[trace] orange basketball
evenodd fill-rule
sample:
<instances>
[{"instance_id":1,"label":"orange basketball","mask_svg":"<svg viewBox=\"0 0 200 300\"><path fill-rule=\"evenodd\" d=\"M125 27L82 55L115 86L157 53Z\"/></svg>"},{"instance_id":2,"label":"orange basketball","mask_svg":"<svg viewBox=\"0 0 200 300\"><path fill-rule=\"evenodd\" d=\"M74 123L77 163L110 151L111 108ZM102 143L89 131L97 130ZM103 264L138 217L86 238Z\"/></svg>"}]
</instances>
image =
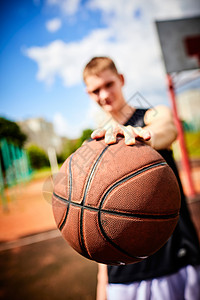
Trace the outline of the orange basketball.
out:
<instances>
[{"instance_id":1,"label":"orange basketball","mask_svg":"<svg viewBox=\"0 0 200 300\"><path fill-rule=\"evenodd\" d=\"M55 180L53 199L53 210L56 223L63 236L76 251L89 259L102 263L115 265L133 263L138 262L154 253L164 245L174 230L179 217L180 201L180 194L178 185L175 175L160 154L149 146L137 141L135 146L126 146L123 139L119 139L117 143L109 146L102 140L94 140L82 146L64 162Z\"/></svg>"}]
</instances>

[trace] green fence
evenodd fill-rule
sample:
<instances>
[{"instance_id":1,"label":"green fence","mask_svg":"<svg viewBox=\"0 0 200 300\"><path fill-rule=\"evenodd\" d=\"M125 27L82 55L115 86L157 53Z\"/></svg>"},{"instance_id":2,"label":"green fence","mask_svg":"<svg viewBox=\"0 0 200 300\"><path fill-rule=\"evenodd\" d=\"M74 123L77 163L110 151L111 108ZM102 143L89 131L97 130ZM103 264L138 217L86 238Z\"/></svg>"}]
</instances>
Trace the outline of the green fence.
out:
<instances>
[{"instance_id":1,"label":"green fence","mask_svg":"<svg viewBox=\"0 0 200 300\"><path fill-rule=\"evenodd\" d=\"M1 141L0 139L0 192L3 204L4 206L6 203L6 198L4 192L6 187L11 187L20 183L25 182L29 180L32 172L30 166L27 154L25 150L7 142L6 139L2 139Z\"/></svg>"}]
</instances>

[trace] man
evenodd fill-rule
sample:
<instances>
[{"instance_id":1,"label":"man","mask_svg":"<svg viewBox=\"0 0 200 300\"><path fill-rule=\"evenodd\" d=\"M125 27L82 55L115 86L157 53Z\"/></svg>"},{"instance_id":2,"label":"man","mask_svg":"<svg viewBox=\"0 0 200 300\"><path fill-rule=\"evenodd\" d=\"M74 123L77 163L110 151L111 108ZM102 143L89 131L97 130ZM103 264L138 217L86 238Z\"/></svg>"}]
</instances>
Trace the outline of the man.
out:
<instances>
[{"instance_id":1,"label":"man","mask_svg":"<svg viewBox=\"0 0 200 300\"><path fill-rule=\"evenodd\" d=\"M122 88L124 85L124 79L123 75L118 73L117 69L113 61L107 57L94 57L86 66L83 73L83 76L89 96L102 107L104 111L110 115L113 120L113 125L108 129L102 128L94 131L91 137L95 139L104 137L107 144L115 143L117 134L124 134L126 146L135 144L135 139L139 138L159 152L162 155L173 170L179 183L182 199L179 223L170 239L157 253L138 263L125 266L111 266L99 265L97 295L97 300L131 300L135 299L140 300L146 299L169 300L182 299L195 300L200 299L200 252L198 239L187 208L182 188L178 174L172 155L170 148L172 142L176 139L177 131L173 121L173 117L170 108L163 106L157 106L154 110L150 109L137 109L128 105L123 95Z\"/></svg>"}]
</instances>

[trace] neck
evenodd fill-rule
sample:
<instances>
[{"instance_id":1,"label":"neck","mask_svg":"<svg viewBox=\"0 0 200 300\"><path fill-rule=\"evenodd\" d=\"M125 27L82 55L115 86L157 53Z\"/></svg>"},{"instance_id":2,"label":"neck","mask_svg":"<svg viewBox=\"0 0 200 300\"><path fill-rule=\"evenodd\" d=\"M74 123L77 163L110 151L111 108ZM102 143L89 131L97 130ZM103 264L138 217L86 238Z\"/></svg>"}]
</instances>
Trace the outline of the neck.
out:
<instances>
[{"instance_id":1,"label":"neck","mask_svg":"<svg viewBox=\"0 0 200 300\"><path fill-rule=\"evenodd\" d=\"M111 112L112 118L120 124L122 125L125 124L135 111L136 110L135 108L130 106L126 103L125 104L122 108L117 111L115 111Z\"/></svg>"}]
</instances>

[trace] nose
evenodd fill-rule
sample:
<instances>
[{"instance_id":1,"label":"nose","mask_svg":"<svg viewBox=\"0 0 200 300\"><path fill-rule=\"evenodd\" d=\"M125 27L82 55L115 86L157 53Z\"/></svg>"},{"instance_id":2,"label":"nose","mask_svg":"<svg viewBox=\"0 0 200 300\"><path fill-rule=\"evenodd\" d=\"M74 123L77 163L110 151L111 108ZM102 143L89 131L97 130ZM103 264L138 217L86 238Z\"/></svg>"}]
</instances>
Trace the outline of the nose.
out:
<instances>
[{"instance_id":1,"label":"nose","mask_svg":"<svg viewBox=\"0 0 200 300\"><path fill-rule=\"evenodd\" d=\"M109 98L109 94L108 90L104 88L105 89L101 89L99 94L99 98L100 104L106 103L104 102Z\"/></svg>"}]
</instances>

